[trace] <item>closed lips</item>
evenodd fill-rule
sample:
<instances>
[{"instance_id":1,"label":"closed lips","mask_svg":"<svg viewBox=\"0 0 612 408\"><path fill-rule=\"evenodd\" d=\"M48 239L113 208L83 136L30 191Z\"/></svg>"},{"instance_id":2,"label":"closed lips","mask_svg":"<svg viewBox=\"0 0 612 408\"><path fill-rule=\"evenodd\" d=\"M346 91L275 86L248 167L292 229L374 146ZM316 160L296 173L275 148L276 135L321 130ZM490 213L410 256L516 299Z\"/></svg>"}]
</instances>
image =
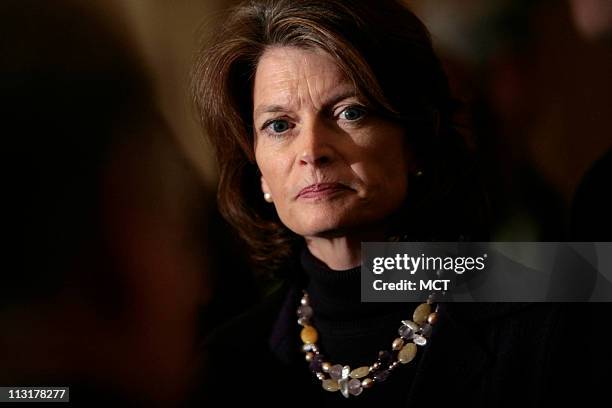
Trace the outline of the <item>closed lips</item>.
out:
<instances>
[{"instance_id":1,"label":"closed lips","mask_svg":"<svg viewBox=\"0 0 612 408\"><path fill-rule=\"evenodd\" d=\"M298 197L303 197L313 195L317 193L332 192L338 190L345 190L349 188L344 185L339 183L323 183L319 184L314 184L304 188L299 192Z\"/></svg>"}]
</instances>

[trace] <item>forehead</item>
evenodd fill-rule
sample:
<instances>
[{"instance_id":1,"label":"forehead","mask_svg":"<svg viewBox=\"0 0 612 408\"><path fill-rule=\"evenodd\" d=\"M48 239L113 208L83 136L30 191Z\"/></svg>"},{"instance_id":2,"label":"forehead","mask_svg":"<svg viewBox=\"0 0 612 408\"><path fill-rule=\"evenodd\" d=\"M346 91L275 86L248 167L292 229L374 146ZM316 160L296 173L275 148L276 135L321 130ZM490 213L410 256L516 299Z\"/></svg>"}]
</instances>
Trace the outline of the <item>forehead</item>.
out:
<instances>
[{"instance_id":1,"label":"forehead","mask_svg":"<svg viewBox=\"0 0 612 408\"><path fill-rule=\"evenodd\" d=\"M335 93L352 85L333 57L323 51L304 49L293 47L274 47L266 50L260 58L256 71L253 92L254 102L256 111L258 103L269 103L273 102L278 104L303 103L307 100L316 103Z\"/></svg>"}]
</instances>

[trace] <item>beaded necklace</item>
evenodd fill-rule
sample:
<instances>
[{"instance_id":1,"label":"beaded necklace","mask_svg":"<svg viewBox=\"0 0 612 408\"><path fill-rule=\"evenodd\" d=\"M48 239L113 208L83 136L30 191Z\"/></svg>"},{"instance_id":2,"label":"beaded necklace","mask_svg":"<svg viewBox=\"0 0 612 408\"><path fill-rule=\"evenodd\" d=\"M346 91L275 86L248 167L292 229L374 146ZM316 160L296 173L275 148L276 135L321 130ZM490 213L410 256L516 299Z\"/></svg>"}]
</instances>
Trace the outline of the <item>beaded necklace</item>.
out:
<instances>
[{"instance_id":1,"label":"beaded necklace","mask_svg":"<svg viewBox=\"0 0 612 408\"><path fill-rule=\"evenodd\" d=\"M399 336L392 341L391 350L379 351L377 360L371 366L363 366L353 369L349 365L333 364L325 359L317 345L318 333L312 324L313 309L310 305L308 294L304 291L297 312L299 325L303 326L300 336L303 343L302 350L305 354L305 359L309 364L310 369L321 383L323 389L330 392L340 391L345 398L360 395L363 391L385 381L394 370L401 364L407 364L413 360L417 353L417 346L425 346L435 324L438 319L439 306L432 312L432 298L416 307L414 311L412 320L402 320L398 332Z\"/></svg>"}]
</instances>

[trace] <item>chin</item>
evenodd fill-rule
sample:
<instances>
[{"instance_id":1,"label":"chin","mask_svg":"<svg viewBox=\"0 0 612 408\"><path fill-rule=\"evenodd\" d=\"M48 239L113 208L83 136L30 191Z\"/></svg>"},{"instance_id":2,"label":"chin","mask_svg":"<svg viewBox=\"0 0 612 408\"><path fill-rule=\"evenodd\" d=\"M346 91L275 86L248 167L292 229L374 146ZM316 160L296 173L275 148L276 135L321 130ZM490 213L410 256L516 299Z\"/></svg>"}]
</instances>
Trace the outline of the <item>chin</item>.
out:
<instances>
[{"instance_id":1,"label":"chin","mask_svg":"<svg viewBox=\"0 0 612 408\"><path fill-rule=\"evenodd\" d=\"M297 234L304 237L313 237L317 236L322 237L326 237L343 235L347 230L355 228L360 223L356 223L355 217L335 217L331 215L319 214L307 219L304 219L300 222L293 225L287 225L291 230Z\"/></svg>"},{"instance_id":2,"label":"chin","mask_svg":"<svg viewBox=\"0 0 612 408\"><path fill-rule=\"evenodd\" d=\"M342 225L326 222L328 223L308 223L307 225L303 225L289 226L292 231L297 234L304 237L323 236L327 236L334 233L334 231L342 230Z\"/></svg>"},{"instance_id":3,"label":"chin","mask_svg":"<svg viewBox=\"0 0 612 408\"><path fill-rule=\"evenodd\" d=\"M381 212L384 216L389 211L377 211L380 209L365 208L351 205L349 206L330 206L326 208L322 206L314 207L305 207L293 208L292 211L281 216L281 220L285 226L298 235L306 237L311 236L329 237L330 236L339 236L344 234L348 231L355 231L360 229L360 227L366 228L370 227L374 224L383 221L385 217L380 215Z\"/></svg>"}]
</instances>

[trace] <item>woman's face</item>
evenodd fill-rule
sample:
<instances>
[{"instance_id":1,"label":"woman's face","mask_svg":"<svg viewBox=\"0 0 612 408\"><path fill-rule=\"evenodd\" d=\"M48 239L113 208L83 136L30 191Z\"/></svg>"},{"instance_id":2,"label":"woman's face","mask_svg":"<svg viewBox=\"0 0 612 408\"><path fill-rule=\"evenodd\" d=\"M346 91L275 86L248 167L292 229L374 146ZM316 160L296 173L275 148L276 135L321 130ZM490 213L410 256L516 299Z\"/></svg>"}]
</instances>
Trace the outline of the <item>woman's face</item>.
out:
<instances>
[{"instance_id":1,"label":"woman's face","mask_svg":"<svg viewBox=\"0 0 612 408\"><path fill-rule=\"evenodd\" d=\"M398 125L369 113L368 108L355 94L355 87L336 65L334 59L326 53L290 47L274 47L265 51L257 66L253 94L253 109L256 161L262 175L261 182L263 193L269 193L282 222L295 233L307 237L343 235L351 231L375 226L400 207L407 193L407 174L414 167L412 157L405 144L404 129Z\"/></svg>"}]
</instances>

